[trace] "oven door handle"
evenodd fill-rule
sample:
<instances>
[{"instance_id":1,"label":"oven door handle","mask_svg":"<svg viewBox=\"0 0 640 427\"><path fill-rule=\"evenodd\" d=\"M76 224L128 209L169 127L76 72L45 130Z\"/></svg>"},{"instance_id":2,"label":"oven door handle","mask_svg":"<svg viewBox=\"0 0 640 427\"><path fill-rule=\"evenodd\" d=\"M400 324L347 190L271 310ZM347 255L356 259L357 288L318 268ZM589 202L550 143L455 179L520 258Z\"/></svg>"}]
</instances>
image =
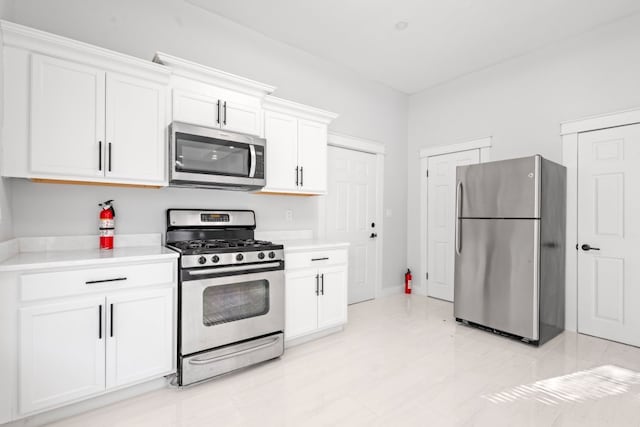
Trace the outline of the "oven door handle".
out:
<instances>
[{"instance_id":1,"label":"oven door handle","mask_svg":"<svg viewBox=\"0 0 640 427\"><path fill-rule=\"evenodd\" d=\"M206 275L214 273L241 272L269 268L278 267L282 264L279 262L272 262L270 263L266 263L250 265L241 265L237 266L225 267L206 269L199 269L194 271L190 271L188 275L195 276Z\"/></svg>"},{"instance_id":2,"label":"oven door handle","mask_svg":"<svg viewBox=\"0 0 640 427\"><path fill-rule=\"evenodd\" d=\"M249 176L251 178L255 177L256 161L256 153L255 146L252 144L249 145L250 155Z\"/></svg>"},{"instance_id":3,"label":"oven door handle","mask_svg":"<svg viewBox=\"0 0 640 427\"><path fill-rule=\"evenodd\" d=\"M281 340L279 336L266 343L255 346L236 352L219 356L201 359L193 359L189 360L189 363L195 365L203 365L217 362L249 353L273 346Z\"/></svg>"}]
</instances>

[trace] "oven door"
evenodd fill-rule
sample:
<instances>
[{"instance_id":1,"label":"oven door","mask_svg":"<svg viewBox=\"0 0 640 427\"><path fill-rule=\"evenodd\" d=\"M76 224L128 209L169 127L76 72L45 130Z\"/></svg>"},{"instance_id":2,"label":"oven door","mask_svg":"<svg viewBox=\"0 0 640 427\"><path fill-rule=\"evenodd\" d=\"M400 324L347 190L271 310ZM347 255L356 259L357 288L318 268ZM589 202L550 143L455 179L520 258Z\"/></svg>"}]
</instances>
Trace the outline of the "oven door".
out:
<instances>
[{"instance_id":1,"label":"oven door","mask_svg":"<svg viewBox=\"0 0 640 427\"><path fill-rule=\"evenodd\" d=\"M197 352L284 330L284 273L280 263L272 263L279 265L277 270L255 272L244 274L226 275L222 277L213 277L200 280L189 280L181 282L181 323L180 327L181 337L180 352L183 356ZM247 270L250 266L238 266L225 269ZM190 273L191 277L200 272L196 270ZM204 276L208 269L201 269Z\"/></svg>"},{"instance_id":2,"label":"oven door","mask_svg":"<svg viewBox=\"0 0 640 427\"><path fill-rule=\"evenodd\" d=\"M175 122L171 127L170 161L171 179L172 183L195 183L225 186L235 186L260 187L265 185L264 167L265 147L264 140L247 135Z\"/></svg>"}]
</instances>

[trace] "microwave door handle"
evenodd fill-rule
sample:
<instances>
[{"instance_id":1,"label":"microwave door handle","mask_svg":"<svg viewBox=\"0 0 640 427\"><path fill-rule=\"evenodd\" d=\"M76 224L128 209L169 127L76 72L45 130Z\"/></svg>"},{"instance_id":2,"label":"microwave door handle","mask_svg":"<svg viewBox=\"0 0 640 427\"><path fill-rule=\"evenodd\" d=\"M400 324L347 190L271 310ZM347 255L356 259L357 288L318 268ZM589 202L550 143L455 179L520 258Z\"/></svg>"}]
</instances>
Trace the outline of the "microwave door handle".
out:
<instances>
[{"instance_id":1,"label":"microwave door handle","mask_svg":"<svg viewBox=\"0 0 640 427\"><path fill-rule=\"evenodd\" d=\"M255 147L253 144L249 145L250 156L249 171L249 177L252 178L255 176L256 162L256 152Z\"/></svg>"}]
</instances>

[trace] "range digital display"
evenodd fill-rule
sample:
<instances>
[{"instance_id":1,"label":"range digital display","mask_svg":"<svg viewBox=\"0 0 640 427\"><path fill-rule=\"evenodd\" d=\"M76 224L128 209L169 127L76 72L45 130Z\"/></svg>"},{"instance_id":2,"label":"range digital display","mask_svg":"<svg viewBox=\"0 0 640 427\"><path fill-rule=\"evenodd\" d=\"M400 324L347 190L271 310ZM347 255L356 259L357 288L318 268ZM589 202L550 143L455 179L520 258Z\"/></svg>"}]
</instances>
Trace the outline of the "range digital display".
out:
<instances>
[{"instance_id":1,"label":"range digital display","mask_svg":"<svg viewBox=\"0 0 640 427\"><path fill-rule=\"evenodd\" d=\"M210 213L204 213L202 214L201 215L201 221L204 222L217 222L215 223L224 222L229 222L230 218L228 214Z\"/></svg>"}]
</instances>

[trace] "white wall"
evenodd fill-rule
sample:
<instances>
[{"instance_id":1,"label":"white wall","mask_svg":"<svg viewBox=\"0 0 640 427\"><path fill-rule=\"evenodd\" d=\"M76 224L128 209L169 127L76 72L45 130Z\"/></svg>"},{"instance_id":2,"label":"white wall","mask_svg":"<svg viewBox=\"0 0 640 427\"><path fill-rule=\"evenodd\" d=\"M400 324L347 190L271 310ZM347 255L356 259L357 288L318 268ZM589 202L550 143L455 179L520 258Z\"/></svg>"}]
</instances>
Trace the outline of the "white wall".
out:
<instances>
[{"instance_id":1,"label":"white wall","mask_svg":"<svg viewBox=\"0 0 640 427\"><path fill-rule=\"evenodd\" d=\"M387 144L385 194L384 206L392 211L392 217L385 219L384 286L400 286L406 261L406 196L405 179L408 97L382 85L364 80L350 71L273 40L180 0L19 0L14 3L10 19L15 22L150 60L156 51L161 51L277 86L277 96L339 113L340 117L330 126L330 130L379 141ZM96 232L97 201L114 198L118 216L118 233L163 232L164 228L164 210L169 207L246 208L256 209L259 228L264 230L314 228L317 217L317 198L255 195L225 191L174 189L157 190L39 184L17 180L11 183L15 236L38 235L83 234ZM286 208L294 210L294 222L284 222ZM53 208L56 215L41 216L34 211Z\"/></svg>"},{"instance_id":2,"label":"white wall","mask_svg":"<svg viewBox=\"0 0 640 427\"><path fill-rule=\"evenodd\" d=\"M10 207L11 189L8 178L0 178L0 241L11 239L14 236L13 231L12 212ZM13 3L13 0L0 0L0 19L11 19ZM0 127L3 123L4 100L4 89L0 83ZM2 80L3 60L2 55L0 55L0 81ZM0 156L2 156L3 152L0 152Z\"/></svg>"},{"instance_id":3,"label":"white wall","mask_svg":"<svg viewBox=\"0 0 640 427\"><path fill-rule=\"evenodd\" d=\"M491 156L494 160L540 154L554 161L561 161L560 122L586 116L616 111L640 106L640 15L636 15L583 35L433 88L410 97L409 114L408 185L408 230L417 230L419 225L419 148L462 142L480 137L493 136L493 147ZM408 233L408 264L417 269L419 265L419 236L415 233Z\"/></svg>"}]
</instances>

